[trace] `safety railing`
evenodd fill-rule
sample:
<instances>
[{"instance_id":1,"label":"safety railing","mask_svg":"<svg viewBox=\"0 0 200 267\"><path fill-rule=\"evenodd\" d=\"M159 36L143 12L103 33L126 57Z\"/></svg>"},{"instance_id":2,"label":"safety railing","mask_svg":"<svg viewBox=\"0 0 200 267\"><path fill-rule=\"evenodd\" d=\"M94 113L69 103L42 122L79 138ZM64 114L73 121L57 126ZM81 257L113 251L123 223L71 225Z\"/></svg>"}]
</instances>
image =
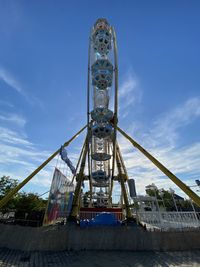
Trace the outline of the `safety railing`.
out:
<instances>
[{"instance_id":1,"label":"safety railing","mask_svg":"<svg viewBox=\"0 0 200 267\"><path fill-rule=\"evenodd\" d=\"M200 212L136 212L138 213L134 215L137 217L138 221L147 226L147 228L152 228L154 227L166 229L175 228L187 228L200 227Z\"/></svg>"},{"instance_id":2,"label":"safety railing","mask_svg":"<svg viewBox=\"0 0 200 267\"><path fill-rule=\"evenodd\" d=\"M23 226L27 226L38 227L42 225L42 221L40 218L40 220L36 218L36 219L19 218L15 218L15 211L10 211L4 212L6 213L0 211L0 223L5 224L19 225Z\"/></svg>"}]
</instances>

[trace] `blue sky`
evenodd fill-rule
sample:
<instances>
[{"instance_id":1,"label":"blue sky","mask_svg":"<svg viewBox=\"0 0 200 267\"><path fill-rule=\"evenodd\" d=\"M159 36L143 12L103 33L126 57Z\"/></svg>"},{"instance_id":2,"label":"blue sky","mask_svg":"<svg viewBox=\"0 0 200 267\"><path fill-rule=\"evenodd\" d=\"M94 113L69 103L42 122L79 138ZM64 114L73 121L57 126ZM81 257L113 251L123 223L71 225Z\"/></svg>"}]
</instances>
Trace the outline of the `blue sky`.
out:
<instances>
[{"instance_id":1,"label":"blue sky","mask_svg":"<svg viewBox=\"0 0 200 267\"><path fill-rule=\"evenodd\" d=\"M21 180L64 142L68 139L86 123L86 98L88 41L90 28L98 17L106 17L115 28L117 34L119 61L119 125L129 133L172 171L189 185L193 184L194 179L200 178L200 141L199 137L200 123L200 27L200 1L194 1L54 1L0 1L0 138L0 174L8 175ZM138 192L142 192L145 185L154 182L160 187L173 187L172 183L153 167L140 153L135 151L119 134L119 140L130 175L136 179ZM28 191L35 191L41 193L49 188L53 163L24 188ZM67 149L72 159L76 159L83 140L84 134Z\"/></svg>"}]
</instances>

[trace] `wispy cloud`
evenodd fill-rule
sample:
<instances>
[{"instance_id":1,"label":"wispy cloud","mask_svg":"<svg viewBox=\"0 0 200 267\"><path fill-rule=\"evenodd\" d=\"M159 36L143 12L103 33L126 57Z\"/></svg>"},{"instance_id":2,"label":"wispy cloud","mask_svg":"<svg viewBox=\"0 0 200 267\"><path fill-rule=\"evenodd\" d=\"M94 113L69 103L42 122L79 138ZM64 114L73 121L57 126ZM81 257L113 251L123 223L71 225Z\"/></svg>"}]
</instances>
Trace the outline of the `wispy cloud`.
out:
<instances>
[{"instance_id":1,"label":"wispy cloud","mask_svg":"<svg viewBox=\"0 0 200 267\"><path fill-rule=\"evenodd\" d=\"M25 127L24 126L26 123L26 119L22 116L17 114L7 113L3 113L5 114L0 114L0 121L2 121L14 124L21 127Z\"/></svg>"},{"instance_id":2,"label":"wispy cloud","mask_svg":"<svg viewBox=\"0 0 200 267\"><path fill-rule=\"evenodd\" d=\"M20 181L24 179L28 175L36 169L51 153L51 151L47 151L39 149L39 147L28 140L28 139L24 134L2 127L0 127L0 175L9 175L13 178L17 179ZM55 165L55 159L51 163L31 180L29 184L29 190L36 191L34 192L40 191L44 191L49 188L51 182L53 170L53 165Z\"/></svg>"},{"instance_id":3,"label":"wispy cloud","mask_svg":"<svg viewBox=\"0 0 200 267\"><path fill-rule=\"evenodd\" d=\"M184 104L178 106L174 109L170 111L169 111L165 114L161 114L159 118L155 121L154 126L154 128L152 132L152 135L154 135L156 139L161 140L161 139L167 141L172 145L176 142L179 136L179 130L184 127L192 123L196 119L200 116L200 98L198 97L188 99Z\"/></svg>"},{"instance_id":4,"label":"wispy cloud","mask_svg":"<svg viewBox=\"0 0 200 267\"><path fill-rule=\"evenodd\" d=\"M29 141L25 134L21 133L2 127L0 127L0 176L4 175L8 175L15 179L21 181L24 179L31 173L45 160L52 154L52 151L48 150L41 149L41 147ZM56 166L65 174L71 179L71 174L66 164L60 159L56 157L44 168L27 184L23 190L34 191L35 192L43 192L49 189L51 183L54 167ZM70 153L70 157L73 161L77 161L77 155Z\"/></svg>"},{"instance_id":5,"label":"wispy cloud","mask_svg":"<svg viewBox=\"0 0 200 267\"><path fill-rule=\"evenodd\" d=\"M9 102L4 100L0 100L0 105L10 107L8 108L12 108L15 106L13 104Z\"/></svg>"},{"instance_id":6,"label":"wispy cloud","mask_svg":"<svg viewBox=\"0 0 200 267\"><path fill-rule=\"evenodd\" d=\"M13 89L17 91L17 92L22 94L22 90L21 86L17 80L6 70L4 68L0 67L0 80L4 81L5 83Z\"/></svg>"},{"instance_id":7,"label":"wispy cloud","mask_svg":"<svg viewBox=\"0 0 200 267\"><path fill-rule=\"evenodd\" d=\"M0 67L0 80L4 82L6 84L12 89L14 90L23 97L24 97L29 104L34 105L40 106L40 108L44 108L44 106L41 100L38 98L34 96L33 96L24 89L24 85L23 87L22 85L16 77L7 70L1 66Z\"/></svg>"},{"instance_id":8,"label":"wispy cloud","mask_svg":"<svg viewBox=\"0 0 200 267\"><path fill-rule=\"evenodd\" d=\"M31 142L30 142L26 136L22 134L3 127L0 127L0 151L1 149L0 160L1 162L6 164L7 163L11 160L16 160L20 162L20 159L23 165L24 161L31 162L39 162L44 159L48 156L50 152L48 151L42 151L36 148L38 147Z\"/></svg>"},{"instance_id":9,"label":"wispy cloud","mask_svg":"<svg viewBox=\"0 0 200 267\"><path fill-rule=\"evenodd\" d=\"M24 136L26 135L18 134L18 133L7 128L1 127L0 128L0 142L3 143L8 143L18 145L30 146L34 145Z\"/></svg>"},{"instance_id":10,"label":"wispy cloud","mask_svg":"<svg viewBox=\"0 0 200 267\"><path fill-rule=\"evenodd\" d=\"M152 126L152 131L141 132L141 136L144 136L140 140L141 145L143 146L154 156L176 175L186 183L189 185L193 184L195 179L199 178L200 174L200 143L198 142L179 147L176 144L177 139L180 135L180 131L185 127L194 122L200 115L200 98L196 97L187 100L186 102L179 105L165 114L161 114L155 121ZM139 193L144 193L145 186L153 182L160 187L168 188L170 187L175 188L178 193L182 194L182 192L174 185L172 181L159 170L146 158L139 152L135 150L129 142L121 137L120 136L119 141L128 171L136 180L136 183ZM129 134L133 135L130 126L129 128Z\"/></svg>"},{"instance_id":11,"label":"wispy cloud","mask_svg":"<svg viewBox=\"0 0 200 267\"><path fill-rule=\"evenodd\" d=\"M132 70L131 70L124 76L122 84L119 87L119 98L120 106L119 108L120 112L120 116L123 118L127 116L130 111L130 107L132 109L136 104L140 103L142 96L142 91L139 85L139 82L136 76Z\"/></svg>"}]
</instances>

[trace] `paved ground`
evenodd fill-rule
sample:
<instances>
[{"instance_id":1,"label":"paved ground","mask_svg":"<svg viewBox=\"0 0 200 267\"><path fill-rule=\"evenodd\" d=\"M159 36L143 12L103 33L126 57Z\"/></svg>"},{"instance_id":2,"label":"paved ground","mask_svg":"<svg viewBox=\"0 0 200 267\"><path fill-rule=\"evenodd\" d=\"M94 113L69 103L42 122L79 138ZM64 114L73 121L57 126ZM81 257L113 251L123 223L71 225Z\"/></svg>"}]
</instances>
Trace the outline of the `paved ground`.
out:
<instances>
[{"instance_id":1,"label":"paved ground","mask_svg":"<svg viewBox=\"0 0 200 267\"><path fill-rule=\"evenodd\" d=\"M78 267L92 266L97 267L129 267L136 266L140 267L147 266L147 267L160 266L164 267L171 266L180 266L184 267L193 266L200 266L200 251L172 252L151 252L111 251L93 251L69 252L65 251L61 252L33 252L29 253L15 250L4 249L0 249L0 267L13 267L17 266L22 267L59 267L63 266Z\"/></svg>"}]
</instances>

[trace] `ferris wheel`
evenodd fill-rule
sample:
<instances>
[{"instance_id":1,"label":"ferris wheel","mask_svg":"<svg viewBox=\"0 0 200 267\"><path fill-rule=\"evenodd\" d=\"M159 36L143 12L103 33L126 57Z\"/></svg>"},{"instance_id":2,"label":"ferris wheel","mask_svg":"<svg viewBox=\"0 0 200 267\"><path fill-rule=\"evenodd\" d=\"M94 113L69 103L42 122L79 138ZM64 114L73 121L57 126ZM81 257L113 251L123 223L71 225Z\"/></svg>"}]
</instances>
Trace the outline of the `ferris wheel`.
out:
<instances>
[{"instance_id":1,"label":"ferris wheel","mask_svg":"<svg viewBox=\"0 0 200 267\"><path fill-rule=\"evenodd\" d=\"M106 19L98 19L91 30L89 41L88 68L87 108L88 136L88 169L90 184L91 201L95 193L100 189L101 195L107 202L111 202L111 193L115 167L116 147L116 133L118 88L118 75L117 54L116 35L113 27L109 25Z\"/></svg>"}]
</instances>

